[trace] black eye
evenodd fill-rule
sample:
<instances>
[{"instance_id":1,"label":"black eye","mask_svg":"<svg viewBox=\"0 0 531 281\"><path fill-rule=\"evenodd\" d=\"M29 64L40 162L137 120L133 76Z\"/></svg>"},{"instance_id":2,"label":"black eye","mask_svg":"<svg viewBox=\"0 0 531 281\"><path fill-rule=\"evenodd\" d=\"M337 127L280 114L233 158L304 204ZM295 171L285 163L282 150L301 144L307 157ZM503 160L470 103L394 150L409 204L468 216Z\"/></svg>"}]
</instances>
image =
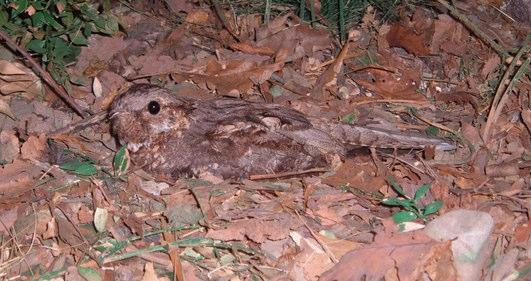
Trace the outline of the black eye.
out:
<instances>
[{"instance_id":1,"label":"black eye","mask_svg":"<svg viewBox=\"0 0 531 281\"><path fill-rule=\"evenodd\" d=\"M155 115L160 111L160 104L156 101L150 101L147 107L150 114Z\"/></svg>"}]
</instances>

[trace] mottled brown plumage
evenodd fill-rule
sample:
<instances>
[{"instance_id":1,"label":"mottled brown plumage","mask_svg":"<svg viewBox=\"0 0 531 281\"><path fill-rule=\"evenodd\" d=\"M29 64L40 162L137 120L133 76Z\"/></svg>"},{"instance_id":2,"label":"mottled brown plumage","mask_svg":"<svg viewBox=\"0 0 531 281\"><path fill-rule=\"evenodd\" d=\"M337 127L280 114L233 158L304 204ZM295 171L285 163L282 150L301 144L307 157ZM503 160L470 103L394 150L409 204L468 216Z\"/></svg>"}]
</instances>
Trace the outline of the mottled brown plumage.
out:
<instances>
[{"instance_id":1,"label":"mottled brown plumage","mask_svg":"<svg viewBox=\"0 0 531 281\"><path fill-rule=\"evenodd\" d=\"M421 148L427 145L434 145L446 150L452 146L440 140L415 136L404 136L385 131L363 128L342 123L310 118L295 110L275 104L254 103L241 100L223 98L205 101L179 97L165 89L147 84L139 84L133 86L113 102L110 112L113 131L121 143L127 143L134 163L157 176L169 179L174 179L184 176L198 176L213 175L218 177L235 179L244 178L250 175L302 170L329 165L334 157L345 157L348 148L353 144L378 147Z\"/></svg>"}]
</instances>

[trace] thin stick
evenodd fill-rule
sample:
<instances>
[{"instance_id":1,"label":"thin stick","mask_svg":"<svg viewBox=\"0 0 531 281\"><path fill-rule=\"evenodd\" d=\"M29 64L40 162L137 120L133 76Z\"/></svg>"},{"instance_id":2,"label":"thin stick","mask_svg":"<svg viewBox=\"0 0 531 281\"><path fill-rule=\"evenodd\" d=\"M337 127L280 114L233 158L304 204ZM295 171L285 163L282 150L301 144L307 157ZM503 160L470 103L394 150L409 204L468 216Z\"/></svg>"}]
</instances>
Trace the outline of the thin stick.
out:
<instances>
[{"instance_id":1,"label":"thin stick","mask_svg":"<svg viewBox=\"0 0 531 281\"><path fill-rule=\"evenodd\" d=\"M359 105L375 103L389 103L406 104L410 104L419 106L423 106L429 108L433 108L435 107L428 102L429 101L419 100L413 100L393 99L368 99L370 100L353 101L348 103L351 105Z\"/></svg>"},{"instance_id":2,"label":"thin stick","mask_svg":"<svg viewBox=\"0 0 531 281\"><path fill-rule=\"evenodd\" d=\"M59 97L79 115L84 118L88 117L88 114L84 112L81 108L67 93L51 76L51 75L40 66L27 51L22 48L12 40L8 35L1 31L0 32L0 40L3 40L8 47L15 52L17 52L25 58L27 62L32 68L52 89Z\"/></svg>"},{"instance_id":3,"label":"thin stick","mask_svg":"<svg viewBox=\"0 0 531 281\"><path fill-rule=\"evenodd\" d=\"M476 35L481 40L488 45L498 53L498 55L502 57L502 60L509 56L508 52L500 45L493 40L478 27L473 23L464 15L460 13L457 9L444 0L437 0L437 2L444 6L449 11L451 15L458 19L461 23Z\"/></svg>"},{"instance_id":4,"label":"thin stick","mask_svg":"<svg viewBox=\"0 0 531 281\"><path fill-rule=\"evenodd\" d=\"M228 32L237 42L241 42L241 40L237 34L235 33L227 22L227 21L219 4L218 0L210 0L211 3L214 8L214 11L215 13L219 19L222 25Z\"/></svg>"},{"instance_id":5,"label":"thin stick","mask_svg":"<svg viewBox=\"0 0 531 281\"><path fill-rule=\"evenodd\" d=\"M256 180L271 179L287 177L311 173L318 173L327 172L330 170L327 168L314 168L312 169L305 170L299 171L285 172L273 174L264 174L252 175L248 178L251 180Z\"/></svg>"},{"instance_id":6,"label":"thin stick","mask_svg":"<svg viewBox=\"0 0 531 281\"><path fill-rule=\"evenodd\" d=\"M529 65L531 61L531 58L527 58L518 70L504 92L502 97L499 102L498 106L495 108L494 113L491 120L488 119L487 121L491 121L490 123L489 130L492 128L492 124L495 124L502 112L503 108L509 99L510 95L509 94L512 90L517 81L521 78L525 71L527 71ZM487 142L491 135L489 131L486 131L485 130L484 141ZM493 109L489 113L489 117L491 117L491 113Z\"/></svg>"},{"instance_id":7,"label":"thin stick","mask_svg":"<svg viewBox=\"0 0 531 281\"><path fill-rule=\"evenodd\" d=\"M431 126L435 127L453 134L456 134L455 130L452 129L444 125L430 120L414 112L412 112L415 117Z\"/></svg>"},{"instance_id":8,"label":"thin stick","mask_svg":"<svg viewBox=\"0 0 531 281\"><path fill-rule=\"evenodd\" d=\"M334 254L329 248L319 237L302 218L298 211L294 209L293 211L294 211L298 218L305 226L308 230L312 236L319 244L323 250L334 264L337 264L339 261Z\"/></svg>"},{"instance_id":9,"label":"thin stick","mask_svg":"<svg viewBox=\"0 0 531 281\"><path fill-rule=\"evenodd\" d=\"M496 120L499 116L499 112L497 117L495 117L497 111L501 104L503 108L502 98L505 94L507 89L511 88L513 87L505 87L505 82L513 71L521 57L526 53L529 48L529 42L531 39L531 35L528 35L523 45L516 55L507 69L499 83L494 99L493 99L483 134L483 140L486 144L490 137L490 133L491 127ZM512 86L513 81L511 81ZM504 98L504 103L506 102Z\"/></svg>"},{"instance_id":10,"label":"thin stick","mask_svg":"<svg viewBox=\"0 0 531 281\"><path fill-rule=\"evenodd\" d=\"M63 134L73 131L76 131L90 126L100 122L106 119L107 117L107 113L106 111L103 111L96 113L88 118L84 119L81 120L68 125L57 130L47 136L53 138Z\"/></svg>"}]
</instances>

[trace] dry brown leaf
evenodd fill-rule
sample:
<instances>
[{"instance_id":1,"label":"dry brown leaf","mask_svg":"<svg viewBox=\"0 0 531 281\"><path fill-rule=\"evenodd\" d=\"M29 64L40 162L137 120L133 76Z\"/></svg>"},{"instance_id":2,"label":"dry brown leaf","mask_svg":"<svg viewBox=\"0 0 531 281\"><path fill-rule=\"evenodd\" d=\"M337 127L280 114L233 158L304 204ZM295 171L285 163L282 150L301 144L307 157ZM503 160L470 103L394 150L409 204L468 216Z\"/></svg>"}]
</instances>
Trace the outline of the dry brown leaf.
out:
<instances>
[{"instance_id":1,"label":"dry brown leaf","mask_svg":"<svg viewBox=\"0 0 531 281\"><path fill-rule=\"evenodd\" d=\"M489 74L497 68L501 62L500 56L496 54L492 54L489 58L490 59L486 60L483 66L481 71L481 75L483 78L487 78Z\"/></svg>"},{"instance_id":2,"label":"dry brown leaf","mask_svg":"<svg viewBox=\"0 0 531 281\"><path fill-rule=\"evenodd\" d=\"M419 7L415 11L411 20L406 19L399 23L392 25L390 30L387 35L387 41L389 42L389 46L394 47L399 47L404 49L410 53L419 56L429 55L431 52L430 45L434 31L434 23L429 15L427 14L428 12Z\"/></svg>"},{"instance_id":3,"label":"dry brown leaf","mask_svg":"<svg viewBox=\"0 0 531 281\"><path fill-rule=\"evenodd\" d=\"M8 129L0 131L0 162L7 163L12 163L15 158L17 157L20 152L20 145L19 140L14 130L6 130Z\"/></svg>"},{"instance_id":4,"label":"dry brown leaf","mask_svg":"<svg viewBox=\"0 0 531 281\"><path fill-rule=\"evenodd\" d=\"M373 244L353 250L348 253L331 269L323 274L319 280L360 280L364 277L368 280L378 280L383 277L390 271L398 268L398 273L399 280L406 281L411 281L418 280L425 269L425 267L434 254L433 248L437 243L419 231L404 233L395 233L391 232L390 228L394 228L393 222L386 221L386 232L377 233Z\"/></svg>"},{"instance_id":5,"label":"dry brown leaf","mask_svg":"<svg viewBox=\"0 0 531 281\"><path fill-rule=\"evenodd\" d=\"M486 169L486 175L490 177L502 177L518 175L519 173L519 166L517 162L511 162L507 163L503 163L492 165L487 166Z\"/></svg>"},{"instance_id":6,"label":"dry brown leaf","mask_svg":"<svg viewBox=\"0 0 531 281\"><path fill-rule=\"evenodd\" d=\"M368 192L378 192L383 185L387 186L385 179L381 177L375 177L377 171L374 166L373 162L364 163L360 163L352 159L347 159L343 165L333 174L323 179L322 183L334 186L338 186L347 184L351 187L355 187Z\"/></svg>"},{"instance_id":7,"label":"dry brown leaf","mask_svg":"<svg viewBox=\"0 0 531 281\"><path fill-rule=\"evenodd\" d=\"M159 279L156 273L155 272L154 267L152 262L147 262L145 265L144 270L144 274L141 280L144 281L159 281Z\"/></svg>"},{"instance_id":8,"label":"dry brown leaf","mask_svg":"<svg viewBox=\"0 0 531 281\"><path fill-rule=\"evenodd\" d=\"M347 240L327 237L328 236L319 235L319 238L320 242L327 246L329 250L333 253L335 257L339 259L352 250L362 247L364 244Z\"/></svg>"},{"instance_id":9,"label":"dry brown leaf","mask_svg":"<svg viewBox=\"0 0 531 281\"><path fill-rule=\"evenodd\" d=\"M256 30L256 47L265 48L283 53L282 58L275 61L280 62L289 62L300 58L306 55L310 57L317 51L326 49L331 47L332 41L329 33L322 29L316 29L311 27L305 23L301 23L299 19L291 14L286 14L276 18L266 26L262 26Z\"/></svg>"},{"instance_id":10,"label":"dry brown leaf","mask_svg":"<svg viewBox=\"0 0 531 281\"><path fill-rule=\"evenodd\" d=\"M33 98L42 93L43 87L41 80L28 68L19 63L0 60L0 81L3 81L0 85L0 93L7 95L21 92L26 94L29 98Z\"/></svg>"},{"instance_id":11,"label":"dry brown leaf","mask_svg":"<svg viewBox=\"0 0 531 281\"><path fill-rule=\"evenodd\" d=\"M47 137L42 133L37 136L31 135L24 143L21 148L21 153L22 159L29 160L37 160L42 158L47 146L46 145Z\"/></svg>"},{"instance_id":12,"label":"dry brown leaf","mask_svg":"<svg viewBox=\"0 0 531 281\"><path fill-rule=\"evenodd\" d=\"M16 75L27 75L33 72L19 63L15 62L12 62L4 60L0 60L0 74L9 76Z\"/></svg>"},{"instance_id":13,"label":"dry brown leaf","mask_svg":"<svg viewBox=\"0 0 531 281\"><path fill-rule=\"evenodd\" d=\"M528 131L531 133L531 110L529 109L525 109L527 110L523 110L521 114L522 114L522 118L526 126Z\"/></svg>"},{"instance_id":14,"label":"dry brown leaf","mask_svg":"<svg viewBox=\"0 0 531 281\"><path fill-rule=\"evenodd\" d=\"M236 240L244 240L246 236L253 241L259 243L263 243L266 239L279 240L288 237L291 224L289 221L270 220L260 219L252 219L250 220L238 221L230 223L225 229L209 229L206 237L225 241Z\"/></svg>"},{"instance_id":15,"label":"dry brown leaf","mask_svg":"<svg viewBox=\"0 0 531 281\"><path fill-rule=\"evenodd\" d=\"M325 271L331 268L333 264L328 254L324 251L317 241L312 238L303 237L299 232L292 232L290 236L301 250L294 258L294 266L290 272L290 277L294 280L315 280Z\"/></svg>"},{"instance_id":16,"label":"dry brown leaf","mask_svg":"<svg viewBox=\"0 0 531 281\"><path fill-rule=\"evenodd\" d=\"M3 199L11 198L15 198L19 196L23 193L32 189L35 179L40 173L41 169L35 166L30 163L22 161L16 159L12 164L7 164L0 168L0 175L2 175L0 178L0 196L3 196ZM22 198L19 199L23 200Z\"/></svg>"},{"instance_id":17,"label":"dry brown leaf","mask_svg":"<svg viewBox=\"0 0 531 281\"><path fill-rule=\"evenodd\" d=\"M8 116L12 119L15 120L15 117L12 111L10 106L5 99L0 99L0 113L4 114Z\"/></svg>"},{"instance_id":18,"label":"dry brown leaf","mask_svg":"<svg viewBox=\"0 0 531 281\"><path fill-rule=\"evenodd\" d=\"M9 208L1 209L0 212L0 221L2 222L0 225L0 233L4 234L5 235L9 233L10 233L11 228L14 224L16 221L18 217L18 207L14 207L16 208Z\"/></svg>"},{"instance_id":19,"label":"dry brown leaf","mask_svg":"<svg viewBox=\"0 0 531 281\"><path fill-rule=\"evenodd\" d=\"M210 61L207 68L207 75L194 75L191 77L193 81L199 84L206 84L210 90L216 90L221 95L233 96L237 97L249 91L253 85L262 83L268 80L274 72L280 70L284 63L278 63L260 66L250 62L240 61L231 61L229 65L221 66L218 62Z\"/></svg>"},{"instance_id":20,"label":"dry brown leaf","mask_svg":"<svg viewBox=\"0 0 531 281\"><path fill-rule=\"evenodd\" d=\"M341 70L345 59L348 54L351 41L346 41L348 42L344 45L339 54L335 59L333 63L329 65L325 71L320 75L312 91L312 96L317 98L322 99L326 97L326 91L332 87L337 86L337 77Z\"/></svg>"},{"instance_id":21,"label":"dry brown leaf","mask_svg":"<svg viewBox=\"0 0 531 281\"><path fill-rule=\"evenodd\" d=\"M257 47L250 43L242 42L244 43L235 43L231 44L231 48L237 50L250 54L255 54L271 56L276 53L275 52L275 51L267 47Z\"/></svg>"},{"instance_id":22,"label":"dry brown leaf","mask_svg":"<svg viewBox=\"0 0 531 281\"><path fill-rule=\"evenodd\" d=\"M194 9L186 16L185 21L189 23L196 24L204 24L208 22L210 14L209 13L207 10Z\"/></svg>"}]
</instances>

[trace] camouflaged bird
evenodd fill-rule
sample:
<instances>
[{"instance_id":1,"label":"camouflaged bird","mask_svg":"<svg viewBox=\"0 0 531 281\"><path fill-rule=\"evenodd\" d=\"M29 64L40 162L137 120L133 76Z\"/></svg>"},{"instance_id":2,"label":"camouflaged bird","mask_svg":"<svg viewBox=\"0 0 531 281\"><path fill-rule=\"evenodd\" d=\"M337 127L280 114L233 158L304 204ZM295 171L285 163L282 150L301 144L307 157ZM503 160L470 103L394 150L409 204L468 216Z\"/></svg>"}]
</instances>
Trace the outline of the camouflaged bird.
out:
<instances>
[{"instance_id":1,"label":"camouflaged bird","mask_svg":"<svg viewBox=\"0 0 531 281\"><path fill-rule=\"evenodd\" d=\"M243 179L255 174L268 174L303 170L330 165L332 160L337 157L344 158L352 145L391 148L412 148L421 149L428 145L432 145L439 149L453 149L452 145L439 139L399 134L382 130L371 129L333 121L309 117L296 110L276 104L255 103L237 99L221 98L205 101L180 97L163 88L148 84L137 84L115 99L109 111L113 131L120 143L127 144L133 163L156 176L169 180L174 180L180 177L201 177L210 175L227 179Z\"/></svg>"}]
</instances>

